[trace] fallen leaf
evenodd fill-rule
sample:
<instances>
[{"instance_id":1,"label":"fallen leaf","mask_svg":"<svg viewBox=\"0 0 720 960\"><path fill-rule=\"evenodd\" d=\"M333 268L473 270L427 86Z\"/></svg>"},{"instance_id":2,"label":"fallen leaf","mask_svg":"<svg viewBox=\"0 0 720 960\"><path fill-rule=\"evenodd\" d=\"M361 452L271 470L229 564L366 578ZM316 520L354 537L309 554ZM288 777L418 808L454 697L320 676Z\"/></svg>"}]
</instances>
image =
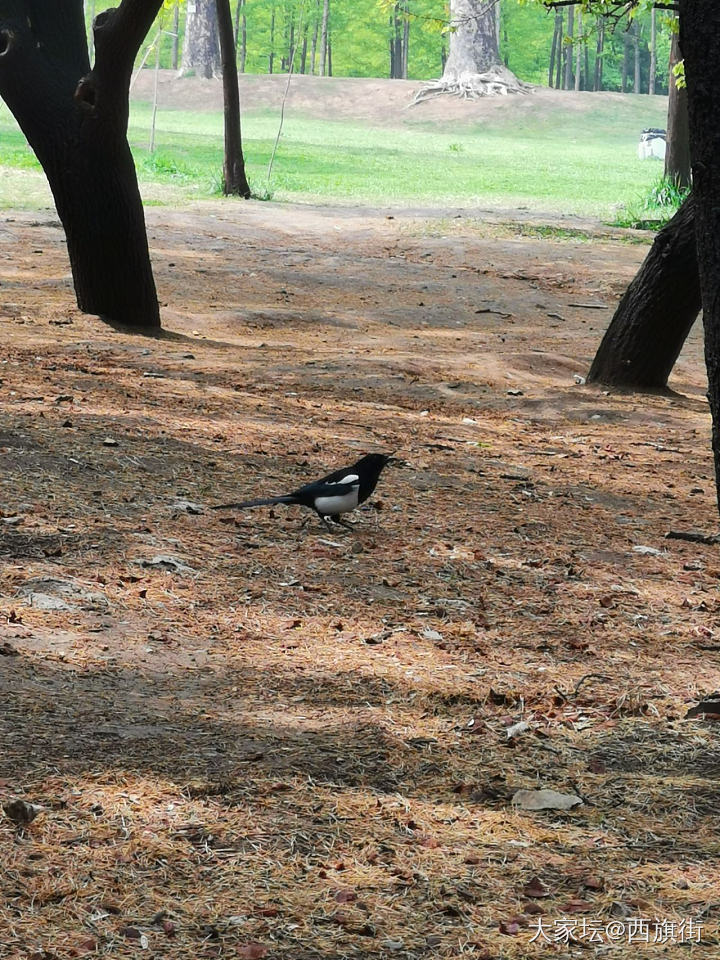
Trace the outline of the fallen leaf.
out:
<instances>
[{"instance_id":1,"label":"fallen leaf","mask_svg":"<svg viewBox=\"0 0 720 960\"><path fill-rule=\"evenodd\" d=\"M551 896L551 893L539 877L533 877L523 888L523 892L524 896L532 898L543 898Z\"/></svg>"},{"instance_id":2,"label":"fallen leaf","mask_svg":"<svg viewBox=\"0 0 720 960\"><path fill-rule=\"evenodd\" d=\"M261 960L267 955L268 951L267 947L257 942L250 942L240 945L237 949L236 956L245 960Z\"/></svg>"}]
</instances>

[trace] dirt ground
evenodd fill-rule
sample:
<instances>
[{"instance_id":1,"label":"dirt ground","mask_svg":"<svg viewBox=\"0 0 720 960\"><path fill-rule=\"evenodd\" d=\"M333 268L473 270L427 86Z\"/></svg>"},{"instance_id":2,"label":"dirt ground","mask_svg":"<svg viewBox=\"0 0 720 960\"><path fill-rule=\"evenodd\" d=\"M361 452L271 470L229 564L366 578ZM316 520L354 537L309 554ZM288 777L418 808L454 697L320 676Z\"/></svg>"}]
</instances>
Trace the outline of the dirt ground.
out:
<instances>
[{"instance_id":1,"label":"dirt ground","mask_svg":"<svg viewBox=\"0 0 720 960\"><path fill-rule=\"evenodd\" d=\"M720 744L713 724L684 718L689 705L720 686L719 548L664 539L668 530L717 530L700 339L694 331L675 372L675 397L622 396L578 384L620 293L647 251L627 233L558 242L495 213L494 219L217 202L181 210L148 210L149 231L167 336L158 340L119 335L75 311L63 238L54 216L7 215L0 221L2 361L0 372L0 561L2 565L0 656L0 799L22 798L44 808L25 829L0 816L0 958L43 960L83 956L183 958L511 958L551 956L680 956L681 928L655 927L654 921L703 923L701 945L686 944L682 956L717 957ZM353 531L327 532L298 508L209 513L210 504L287 490L369 450L394 451L403 462L389 469ZM584 801L567 811L525 812L511 802L521 788L550 788ZM629 943L632 918L651 918L649 941ZM579 943L562 943L563 917Z\"/></svg>"},{"instance_id":2,"label":"dirt ground","mask_svg":"<svg viewBox=\"0 0 720 960\"><path fill-rule=\"evenodd\" d=\"M376 126L393 126L428 124L448 128L497 121L501 115L510 116L521 124L530 117L548 116L550 120L559 110L580 113L621 103L627 95L611 92L571 92L539 87L533 88L532 96L491 97L474 100L441 97L413 103L416 94L422 85L420 81L343 77L322 77L294 74L288 86L286 74L262 75L241 74L239 78L240 94L244 112L270 108L279 114L284 98L289 113L335 120L365 120ZM216 78L180 77L173 70L160 70L158 74L158 104L162 108L204 111L223 109L222 81ZM152 103L155 93L155 73L151 69L139 72L133 83L132 97ZM664 104L667 98L656 97L653 103Z\"/></svg>"}]
</instances>

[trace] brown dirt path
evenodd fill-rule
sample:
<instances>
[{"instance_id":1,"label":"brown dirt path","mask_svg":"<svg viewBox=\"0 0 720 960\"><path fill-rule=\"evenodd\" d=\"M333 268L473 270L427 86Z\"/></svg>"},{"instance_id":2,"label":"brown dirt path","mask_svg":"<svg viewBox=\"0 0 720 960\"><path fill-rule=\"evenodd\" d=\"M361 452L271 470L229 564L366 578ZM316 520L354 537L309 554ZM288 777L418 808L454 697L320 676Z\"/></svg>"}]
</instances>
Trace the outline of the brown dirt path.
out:
<instances>
[{"instance_id":1,"label":"brown dirt path","mask_svg":"<svg viewBox=\"0 0 720 960\"><path fill-rule=\"evenodd\" d=\"M646 250L606 236L591 242L535 240L516 224L262 204L208 204L179 211L152 209L147 216L168 337L154 340L118 335L74 311L62 236L54 221L7 216L0 224L4 358L0 373L2 625L0 639L0 796L23 796L47 808L22 836L1 818L0 957L71 958L93 951L111 957L422 958L568 956L562 947L530 943L538 918L702 917L707 925L696 957L716 956L718 745L713 727L681 720L690 702L718 686L718 549L663 539L669 528L717 529L699 337L693 333L676 371L674 398L611 395L576 384L621 291ZM407 462L388 473L354 533L324 533L293 509L222 515L187 508L286 488L367 450L392 448ZM582 794L586 802L569 813L520 813L509 804L515 789L541 786ZM523 718L530 728L508 740L507 727ZM615 956L638 956L626 943Z\"/></svg>"}]
</instances>

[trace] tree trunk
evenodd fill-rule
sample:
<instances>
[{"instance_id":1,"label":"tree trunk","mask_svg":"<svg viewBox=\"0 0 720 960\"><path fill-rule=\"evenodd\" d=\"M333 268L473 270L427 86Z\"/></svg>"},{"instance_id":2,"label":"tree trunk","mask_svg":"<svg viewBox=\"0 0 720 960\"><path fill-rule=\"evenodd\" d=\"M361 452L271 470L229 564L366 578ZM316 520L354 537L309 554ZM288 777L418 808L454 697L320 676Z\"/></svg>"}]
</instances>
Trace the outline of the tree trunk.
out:
<instances>
[{"instance_id":1,"label":"tree trunk","mask_svg":"<svg viewBox=\"0 0 720 960\"><path fill-rule=\"evenodd\" d=\"M656 10L654 6L651 11L651 24L650 29L651 33L650 42L650 54L649 77L648 91L649 95L654 95L656 87L657 57L657 33Z\"/></svg>"},{"instance_id":2,"label":"tree trunk","mask_svg":"<svg viewBox=\"0 0 720 960\"><path fill-rule=\"evenodd\" d=\"M553 41L550 50L550 62L548 66L548 85L550 88L553 84L553 79L555 75L555 59L558 55L558 50L562 43L562 16L556 12L553 33Z\"/></svg>"},{"instance_id":3,"label":"tree trunk","mask_svg":"<svg viewBox=\"0 0 720 960\"><path fill-rule=\"evenodd\" d=\"M573 47L574 25L574 17L575 9L573 5L568 6L567 35L568 43L564 44L564 90L570 90L573 88Z\"/></svg>"},{"instance_id":4,"label":"tree trunk","mask_svg":"<svg viewBox=\"0 0 720 960\"><path fill-rule=\"evenodd\" d=\"M633 92L640 95L641 89L641 75L640 52L640 29L638 21L635 20L633 28L634 67L634 81Z\"/></svg>"},{"instance_id":5,"label":"tree trunk","mask_svg":"<svg viewBox=\"0 0 720 960\"><path fill-rule=\"evenodd\" d=\"M628 389L645 390L660 390L666 387L668 378L701 306L695 235L695 199L690 195L670 222L658 233L649 253L621 301L593 361L587 382L598 382Z\"/></svg>"},{"instance_id":6,"label":"tree trunk","mask_svg":"<svg viewBox=\"0 0 720 960\"><path fill-rule=\"evenodd\" d=\"M626 30L623 37L623 56L621 80L621 89L623 93L628 92L629 74L630 44L630 39L628 31Z\"/></svg>"},{"instance_id":7,"label":"tree trunk","mask_svg":"<svg viewBox=\"0 0 720 960\"><path fill-rule=\"evenodd\" d=\"M401 79L408 79L409 36L410 34L410 20L407 0L405 1L404 9L401 66Z\"/></svg>"},{"instance_id":8,"label":"tree trunk","mask_svg":"<svg viewBox=\"0 0 720 960\"><path fill-rule=\"evenodd\" d=\"M247 199L250 195L250 189L246 178L241 135L240 110L237 67L230 0L216 0L218 31L222 63L224 110L224 146L223 193L227 195L237 195Z\"/></svg>"},{"instance_id":9,"label":"tree trunk","mask_svg":"<svg viewBox=\"0 0 720 960\"><path fill-rule=\"evenodd\" d=\"M177 72L179 65L179 0L176 1L173 8L172 35L171 65L173 70Z\"/></svg>"},{"instance_id":10,"label":"tree trunk","mask_svg":"<svg viewBox=\"0 0 720 960\"><path fill-rule=\"evenodd\" d=\"M26 2L4 3L0 31L0 94L17 120L47 176L65 232L79 309L142 332L157 332L161 323L148 249L143 210L132 156L127 141L129 85L135 56L160 7L162 0L123 0L118 8L99 13L94 22L95 65L90 69L82 1L40 4L30 20Z\"/></svg>"},{"instance_id":11,"label":"tree trunk","mask_svg":"<svg viewBox=\"0 0 720 960\"><path fill-rule=\"evenodd\" d=\"M270 34L270 48L268 56L268 73L272 75L273 71L275 52L274 48L275 44L275 25L276 17L274 4L271 11Z\"/></svg>"},{"instance_id":12,"label":"tree trunk","mask_svg":"<svg viewBox=\"0 0 720 960\"><path fill-rule=\"evenodd\" d=\"M181 69L183 75L193 74L208 79L220 75L221 68L216 5L214 0L192 0L188 5Z\"/></svg>"},{"instance_id":13,"label":"tree trunk","mask_svg":"<svg viewBox=\"0 0 720 960\"><path fill-rule=\"evenodd\" d=\"M678 35L674 33L672 42L670 60L669 94L666 145L665 167L664 172L666 177L682 187L689 187L691 182L689 128L687 88L678 88L672 70L673 66L682 59L679 48Z\"/></svg>"},{"instance_id":14,"label":"tree trunk","mask_svg":"<svg viewBox=\"0 0 720 960\"><path fill-rule=\"evenodd\" d=\"M306 72L308 45L308 25L306 21L303 26L303 39L301 51L301 60L300 71L303 76Z\"/></svg>"},{"instance_id":15,"label":"tree trunk","mask_svg":"<svg viewBox=\"0 0 720 960\"><path fill-rule=\"evenodd\" d=\"M602 88L603 72L604 43L605 41L605 21L603 17L598 17L597 24L597 38L594 82L594 90L599 92Z\"/></svg>"},{"instance_id":16,"label":"tree trunk","mask_svg":"<svg viewBox=\"0 0 720 960\"><path fill-rule=\"evenodd\" d=\"M717 487L720 492L720 363L720 146L718 139L720 120L720 5L714 0L679 0L680 30L679 42L684 59L688 98L690 143L695 200L697 249L702 297L709 404L712 417L712 436Z\"/></svg>"},{"instance_id":17,"label":"tree trunk","mask_svg":"<svg viewBox=\"0 0 720 960\"><path fill-rule=\"evenodd\" d=\"M497 10L495 0L450 0L450 15L452 28L449 34L449 55L445 63L442 79L425 84L415 96L415 104L425 98L443 93L455 94L469 99L489 95L523 92L530 89L529 85L522 82L502 63L498 48L496 22Z\"/></svg>"},{"instance_id":18,"label":"tree trunk","mask_svg":"<svg viewBox=\"0 0 720 960\"><path fill-rule=\"evenodd\" d=\"M319 27L319 0L316 0L316 7L313 28L313 33L311 47L311 67L310 71L313 76L316 72L316 61Z\"/></svg>"},{"instance_id":19,"label":"tree trunk","mask_svg":"<svg viewBox=\"0 0 720 960\"><path fill-rule=\"evenodd\" d=\"M556 89L562 89L562 83L563 49L564 27L564 14L561 8L557 20L557 26L559 30L557 55L556 60L556 66L555 85Z\"/></svg>"},{"instance_id":20,"label":"tree trunk","mask_svg":"<svg viewBox=\"0 0 720 960\"><path fill-rule=\"evenodd\" d=\"M575 79L574 88L577 93L581 88L582 62L583 45L582 40L582 8L579 8L577 18L577 34L575 72Z\"/></svg>"},{"instance_id":21,"label":"tree trunk","mask_svg":"<svg viewBox=\"0 0 720 960\"><path fill-rule=\"evenodd\" d=\"M320 75L325 77L326 71L328 40L328 28L330 9L329 0L323 0L323 11L322 16L321 39L320 64Z\"/></svg>"}]
</instances>

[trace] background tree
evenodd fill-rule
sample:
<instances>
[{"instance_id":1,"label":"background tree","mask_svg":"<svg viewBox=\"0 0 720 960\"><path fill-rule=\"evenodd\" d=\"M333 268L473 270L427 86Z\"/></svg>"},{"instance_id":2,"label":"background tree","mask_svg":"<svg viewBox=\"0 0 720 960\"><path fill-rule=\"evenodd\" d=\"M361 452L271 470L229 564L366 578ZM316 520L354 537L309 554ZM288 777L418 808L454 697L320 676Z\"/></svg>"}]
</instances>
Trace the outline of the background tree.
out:
<instances>
[{"instance_id":1,"label":"background tree","mask_svg":"<svg viewBox=\"0 0 720 960\"><path fill-rule=\"evenodd\" d=\"M679 43L684 60L687 83L691 156L696 209L697 252L701 282L706 364L708 376L708 396L713 423L712 436L719 507L720 501L720 145L717 138L720 127L720 5L714 0L679 0Z\"/></svg>"},{"instance_id":2,"label":"background tree","mask_svg":"<svg viewBox=\"0 0 720 960\"><path fill-rule=\"evenodd\" d=\"M470 98L495 94L528 91L530 87L518 79L502 62L498 45L496 18L496 5L494 0L450 0L450 18L449 53L442 78L425 85L419 92L415 100L442 93L448 93Z\"/></svg>"},{"instance_id":3,"label":"background tree","mask_svg":"<svg viewBox=\"0 0 720 960\"><path fill-rule=\"evenodd\" d=\"M183 75L195 75L209 79L220 75L221 69L217 14L215 0L193 0L187 4L181 71Z\"/></svg>"},{"instance_id":4,"label":"background tree","mask_svg":"<svg viewBox=\"0 0 720 960\"><path fill-rule=\"evenodd\" d=\"M250 195L250 188L247 181L242 146L238 76L236 60L236 50L230 0L216 0L217 8L218 33L222 59L224 114L224 146L223 191L226 195L237 195L247 199Z\"/></svg>"},{"instance_id":5,"label":"background tree","mask_svg":"<svg viewBox=\"0 0 720 960\"><path fill-rule=\"evenodd\" d=\"M678 82L680 78L676 74L676 67L682 59L680 52L677 31L674 32L672 43L669 67L669 94L664 175L683 189L691 185L689 126L687 92L684 82Z\"/></svg>"},{"instance_id":6,"label":"background tree","mask_svg":"<svg viewBox=\"0 0 720 960\"><path fill-rule=\"evenodd\" d=\"M143 211L134 164L127 140L129 84L135 56L160 7L163 0L121 0L119 7L97 14L93 29L95 63L90 66L82 0L48 3L41 0L0 0L0 94L14 115L47 176L65 234L79 309L101 316L105 320L144 331L155 331L161 324L149 255Z\"/></svg>"}]
</instances>

